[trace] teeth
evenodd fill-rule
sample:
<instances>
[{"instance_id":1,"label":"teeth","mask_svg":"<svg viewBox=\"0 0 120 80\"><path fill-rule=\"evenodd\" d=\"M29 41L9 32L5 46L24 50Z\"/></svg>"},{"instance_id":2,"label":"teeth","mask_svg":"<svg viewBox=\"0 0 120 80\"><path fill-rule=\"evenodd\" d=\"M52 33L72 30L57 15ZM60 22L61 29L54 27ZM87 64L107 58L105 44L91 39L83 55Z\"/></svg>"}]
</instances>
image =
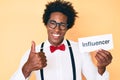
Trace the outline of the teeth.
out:
<instances>
[{"instance_id":1,"label":"teeth","mask_svg":"<svg viewBox=\"0 0 120 80\"><path fill-rule=\"evenodd\" d=\"M58 34L53 34L53 36L57 37L61 35Z\"/></svg>"}]
</instances>

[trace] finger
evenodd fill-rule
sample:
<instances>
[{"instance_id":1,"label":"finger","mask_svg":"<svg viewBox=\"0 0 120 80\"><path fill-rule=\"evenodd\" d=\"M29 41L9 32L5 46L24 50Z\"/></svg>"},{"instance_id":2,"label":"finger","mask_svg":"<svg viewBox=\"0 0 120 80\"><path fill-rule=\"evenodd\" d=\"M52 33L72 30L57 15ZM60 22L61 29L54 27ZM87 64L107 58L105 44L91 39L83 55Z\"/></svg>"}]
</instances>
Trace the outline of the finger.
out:
<instances>
[{"instance_id":1,"label":"finger","mask_svg":"<svg viewBox=\"0 0 120 80\"><path fill-rule=\"evenodd\" d=\"M47 63L47 59L45 57L44 59L40 59L39 63L40 62L42 64Z\"/></svg>"},{"instance_id":2,"label":"finger","mask_svg":"<svg viewBox=\"0 0 120 80\"><path fill-rule=\"evenodd\" d=\"M44 52L40 52L38 53L40 57L46 57Z\"/></svg>"},{"instance_id":3,"label":"finger","mask_svg":"<svg viewBox=\"0 0 120 80\"><path fill-rule=\"evenodd\" d=\"M112 56L110 52L107 51L102 49L103 50L101 50L97 53L99 53L103 56L105 56L103 57L107 60L105 61L111 61L112 60Z\"/></svg>"},{"instance_id":4,"label":"finger","mask_svg":"<svg viewBox=\"0 0 120 80\"><path fill-rule=\"evenodd\" d=\"M102 63L106 61L104 57L98 53L97 53L95 57L98 62L98 63Z\"/></svg>"},{"instance_id":5,"label":"finger","mask_svg":"<svg viewBox=\"0 0 120 80\"><path fill-rule=\"evenodd\" d=\"M48 61L46 59L45 53L41 52L39 52L39 56L43 62L44 62Z\"/></svg>"},{"instance_id":6,"label":"finger","mask_svg":"<svg viewBox=\"0 0 120 80\"><path fill-rule=\"evenodd\" d=\"M104 56L99 55L95 56L95 57L97 61L97 67L102 68L106 66L107 64L104 58L102 57Z\"/></svg>"},{"instance_id":7,"label":"finger","mask_svg":"<svg viewBox=\"0 0 120 80\"><path fill-rule=\"evenodd\" d=\"M112 57L111 53L105 50L102 50L104 53L105 54L108 56L106 58L108 63L111 63L113 57Z\"/></svg>"},{"instance_id":8,"label":"finger","mask_svg":"<svg viewBox=\"0 0 120 80\"><path fill-rule=\"evenodd\" d=\"M102 63L99 57L95 57L97 61L97 66L100 66Z\"/></svg>"},{"instance_id":9,"label":"finger","mask_svg":"<svg viewBox=\"0 0 120 80\"><path fill-rule=\"evenodd\" d=\"M109 57L107 58L112 59L112 57L111 53L105 50L101 50Z\"/></svg>"},{"instance_id":10,"label":"finger","mask_svg":"<svg viewBox=\"0 0 120 80\"><path fill-rule=\"evenodd\" d=\"M41 61L41 64L44 68L47 64L47 61L48 60L44 59Z\"/></svg>"},{"instance_id":11,"label":"finger","mask_svg":"<svg viewBox=\"0 0 120 80\"><path fill-rule=\"evenodd\" d=\"M32 41L31 50L31 52L34 52L32 53L36 52L35 49L36 44L34 43L36 42Z\"/></svg>"},{"instance_id":12,"label":"finger","mask_svg":"<svg viewBox=\"0 0 120 80\"><path fill-rule=\"evenodd\" d=\"M102 51L98 51L96 55L97 56L99 56L100 57L102 61L108 61L109 60L109 56L104 52Z\"/></svg>"},{"instance_id":13,"label":"finger","mask_svg":"<svg viewBox=\"0 0 120 80\"><path fill-rule=\"evenodd\" d=\"M47 65L47 63L45 63L44 62L43 67L46 67Z\"/></svg>"}]
</instances>

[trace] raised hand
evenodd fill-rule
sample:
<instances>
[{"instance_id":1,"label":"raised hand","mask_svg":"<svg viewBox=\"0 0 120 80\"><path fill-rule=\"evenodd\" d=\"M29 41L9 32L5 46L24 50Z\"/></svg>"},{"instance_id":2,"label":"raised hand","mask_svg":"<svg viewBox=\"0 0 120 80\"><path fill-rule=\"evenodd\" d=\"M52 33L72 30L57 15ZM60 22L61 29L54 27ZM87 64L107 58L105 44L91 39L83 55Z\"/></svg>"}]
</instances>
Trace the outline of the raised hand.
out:
<instances>
[{"instance_id":1,"label":"raised hand","mask_svg":"<svg viewBox=\"0 0 120 80\"><path fill-rule=\"evenodd\" d=\"M112 59L112 57L111 53L105 50L101 49L102 50L98 50L97 53L95 57L97 61L98 72L102 75L104 72L106 68L106 66L107 66L111 63Z\"/></svg>"},{"instance_id":2,"label":"raised hand","mask_svg":"<svg viewBox=\"0 0 120 80\"><path fill-rule=\"evenodd\" d=\"M36 53L35 48L36 46L34 41L32 41L32 44L30 54L28 59L24 66L23 65L22 71L26 79L28 77L32 71L38 70L44 68L47 64L47 62L46 57L44 52L40 52Z\"/></svg>"}]
</instances>

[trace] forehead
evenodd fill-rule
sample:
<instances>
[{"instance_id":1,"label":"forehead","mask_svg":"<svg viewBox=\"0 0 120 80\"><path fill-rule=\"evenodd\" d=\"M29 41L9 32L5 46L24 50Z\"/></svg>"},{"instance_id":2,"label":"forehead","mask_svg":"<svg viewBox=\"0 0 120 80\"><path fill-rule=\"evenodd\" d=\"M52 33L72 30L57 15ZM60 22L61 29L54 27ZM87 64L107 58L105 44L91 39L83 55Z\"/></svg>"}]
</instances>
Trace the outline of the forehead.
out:
<instances>
[{"instance_id":1,"label":"forehead","mask_svg":"<svg viewBox=\"0 0 120 80\"><path fill-rule=\"evenodd\" d=\"M51 12L50 19L50 20L54 20L58 22L67 22L67 16L60 12L53 12L52 14Z\"/></svg>"}]
</instances>

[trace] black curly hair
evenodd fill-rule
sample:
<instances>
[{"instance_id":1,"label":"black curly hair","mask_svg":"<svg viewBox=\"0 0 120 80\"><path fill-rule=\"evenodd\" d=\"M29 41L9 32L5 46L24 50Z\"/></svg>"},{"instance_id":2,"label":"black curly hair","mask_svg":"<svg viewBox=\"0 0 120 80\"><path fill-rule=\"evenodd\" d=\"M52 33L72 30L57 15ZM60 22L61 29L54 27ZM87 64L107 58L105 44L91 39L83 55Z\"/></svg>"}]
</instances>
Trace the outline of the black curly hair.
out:
<instances>
[{"instance_id":1,"label":"black curly hair","mask_svg":"<svg viewBox=\"0 0 120 80\"><path fill-rule=\"evenodd\" d=\"M67 16L67 24L68 24L67 28L70 29L74 24L75 20L77 16L77 13L74 9L72 5L72 3L62 0L55 0L54 2L50 2L47 4L46 5L46 9L44 10L43 19L44 24L47 25L47 23L50 17L51 13L56 12L60 12Z\"/></svg>"}]
</instances>

